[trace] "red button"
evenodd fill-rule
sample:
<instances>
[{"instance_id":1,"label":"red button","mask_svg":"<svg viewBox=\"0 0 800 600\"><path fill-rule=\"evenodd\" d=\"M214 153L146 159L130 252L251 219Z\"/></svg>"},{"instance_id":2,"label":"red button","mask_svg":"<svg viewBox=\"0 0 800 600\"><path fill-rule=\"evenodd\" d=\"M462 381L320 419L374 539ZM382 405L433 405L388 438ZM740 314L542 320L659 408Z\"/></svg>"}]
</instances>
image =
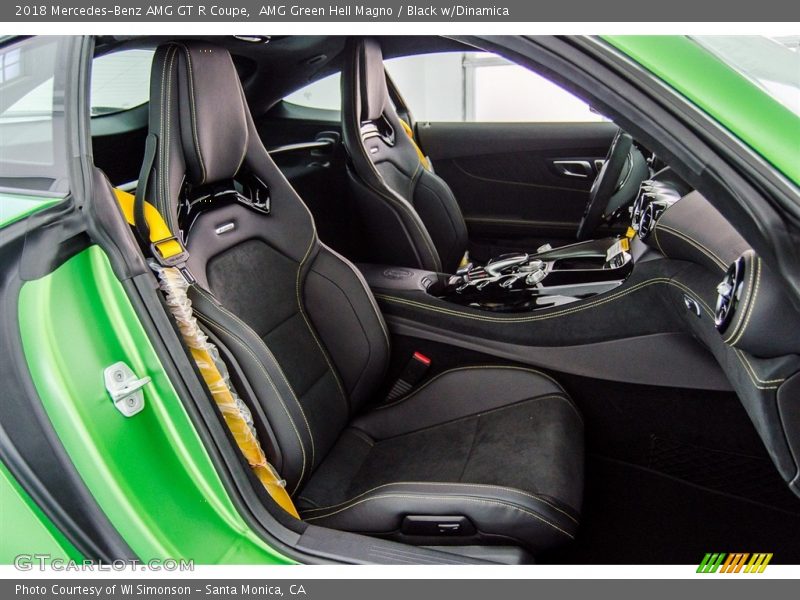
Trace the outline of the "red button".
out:
<instances>
[{"instance_id":1,"label":"red button","mask_svg":"<svg viewBox=\"0 0 800 600\"><path fill-rule=\"evenodd\" d=\"M430 366L431 362L431 359L419 352L414 352L413 357L416 360L428 366Z\"/></svg>"}]
</instances>

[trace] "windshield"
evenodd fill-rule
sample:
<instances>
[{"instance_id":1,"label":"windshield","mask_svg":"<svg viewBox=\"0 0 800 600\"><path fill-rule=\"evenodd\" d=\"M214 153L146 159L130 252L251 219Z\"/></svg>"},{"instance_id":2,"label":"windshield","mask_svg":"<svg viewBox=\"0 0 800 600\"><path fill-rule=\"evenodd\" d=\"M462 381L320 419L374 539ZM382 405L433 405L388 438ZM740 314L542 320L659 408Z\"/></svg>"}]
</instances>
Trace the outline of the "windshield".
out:
<instances>
[{"instance_id":1,"label":"windshield","mask_svg":"<svg viewBox=\"0 0 800 600\"><path fill-rule=\"evenodd\" d=\"M800 117L800 39L800 35L774 38L755 36L692 36L695 41L766 92L796 115Z\"/></svg>"}]
</instances>

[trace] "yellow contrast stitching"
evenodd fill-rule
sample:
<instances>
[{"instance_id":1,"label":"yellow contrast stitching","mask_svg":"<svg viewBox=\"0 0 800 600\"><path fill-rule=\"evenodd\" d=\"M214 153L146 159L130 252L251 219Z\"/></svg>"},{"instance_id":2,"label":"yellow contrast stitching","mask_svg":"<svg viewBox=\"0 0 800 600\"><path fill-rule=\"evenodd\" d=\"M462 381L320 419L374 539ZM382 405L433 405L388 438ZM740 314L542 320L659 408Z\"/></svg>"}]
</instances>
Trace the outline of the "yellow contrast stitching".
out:
<instances>
[{"instance_id":1,"label":"yellow contrast stitching","mask_svg":"<svg viewBox=\"0 0 800 600\"><path fill-rule=\"evenodd\" d=\"M722 340L727 343L735 336L740 329L752 303L752 297L754 289L754 283L755 273L757 269L757 262L754 268L749 269L747 288L747 294L744 299L747 301L747 305L743 306L741 311L736 311L740 314L736 314L736 322L731 324L729 334Z\"/></svg>"},{"instance_id":2,"label":"yellow contrast stitching","mask_svg":"<svg viewBox=\"0 0 800 600\"><path fill-rule=\"evenodd\" d=\"M648 286L660 283L675 285L669 278L654 278L637 284L625 290L617 292L608 297L601 300L593 300L574 308L558 310L549 314L524 317L506 317L482 315L474 315L467 312L433 306L428 304L387 295L376 294L376 297L392 302L414 306L427 310L475 320L503 323L532 322L553 318L575 313L608 303Z\"/></svg>"},{"instance_id":3,"label":"yellow contrast stitching","mask_svg":"<svg viewBox=\"0 0 800 600\"><path fill-rule=\"evenodd\" d=\"M291 394L300 411L310 437L311 454L312 458L311 463L313 467L315 457L315 452L314 437L310 427L310 424L306 416L302 406L293 387L289 382L279 363L270 349L258 335L253 332L254 336L270 357L275 364L278 373ZM232 318L246 329L252 331L252 328L236 315L222 305L217 303L199 286L194 287L200 294L204 296L220 310ZM259 363L258 359L254 356Z\"/></svg>"},{"instance_id":4,"label":"yellow contrast stitching","mask_svg":"<svg viewBox=\"0 0 800 600\"><path fill-rule=\"evenodd\" d=\"M375 313L386 343L387 351L390 351L390 337L383 318L374 296L363 275L350 261L328 246L322 244L324 248L348 267L352 272L361 285L370 305Z\"/></svg>"},{"instance_id":5,"label":"yellow contrast stitching","mask_svg":"<svg viewBox=\"0 0 800 600\"><path fill-rule=\"evenodd\" d=\"M389 193L384 193L379 190L375 190L383 197L388 200L396 207L406 212L420 235L428 253L437 269L441 268L441 261L431 239L429 240L430 236L413 206L406 200L402 198L394 198L395 193L387 184L387 189L389 189ZM384 180L382 176L369 157L367 157L370 164L380 180Z\"/></svg>"},{"instance_id":6,"label":"yellow contrast stitching","mask_svg":"<svg viewBox=\"0 0 800 600\"><path fill-rule=\"evenodd\" d=\"M198 317L216 326L231 335L233 340L245 350L251 356L270 384L283 408L297 437L301 452L302 458L302 465L301 472L292 494L296 493L302 480L305 472L306 460L306 455L303 442L298 430L288 409L274 383L262 363L255 354L244 341L239 339L239 336L221 324L204 314L197 311ZM306 419L306 423L312 442L313 449L313 438ZM305 416L301 407L295 397L295 399L305 420Z\"/></svg>"},{"instance_id":7,"label":"yellow contrast stitching","mask_svg":"<svg viewBox=\"0 0 800 600\"><path fill-rule=\"evenodd\" d=\"M439 379L448 374L461 371L487 369L498 369L515 370L537 374L551 381L562 393L566 394L562 386L553 378L547 374L538 370L530 368L519 367L508 365L474 365L469 366L453 368L438 374L418 388L414 390L409 394L400 398L389 404L379 406L374 410L380 410L392 407L410 399L425 389Z\"/></svg>"},{"instance_id":8,"label":"yellow contrast stitching","mask_svg":"<svg viewBox=\"0 0 800 600\"><path fill-rule=\"evenodd\" d=\"M189 87L191 92L190 103L190 109L192 113L192 129L193 137L199 158L202 175L202 182L205 183L207 176L202 151L200 146L197 128L197 115L192 63L189 49L185 46L182 46L186 55L188 70Z\"/></svg>"},{"instance_id":9,"label":"yellow contrast stitching","mask_svg":"<svg viewBox=\"0 0 800 600\"><path fill-rule=\"evenodd\" d=\"M304 519L308 521L330 517L355 507L360 504L371 501L387 498L392 498L411 499L440 501L444 500L451 501L456 498L461 501L500 506L519 511L532 517L544 523L566 535L573 540L574 536L553 523L530 511L512 504L496 501L455 496L441 497L418 496L407 494L387 494L363 499L351 505L328 514L314 516Z\"/></svg>"},{"instance_id":10,"label":"yellow contrast stitching","mask_svg":"<svg viewBox=\"0 0 800 600\"><path fill-rule=\"evenodd\" d=\"M762 267L760 258L756 256L756 270L754 291L750 300L746 316L740 328L738 333L735 337L735 339L731 339L730 344L734 345L740 341L744 334L748 326L756 305L760 284Z\"/></svg>"},{"instance_id":11,"label":"yellow contrast stitching","mask_svg":"<svg viewBox=\"0 0 800 600\"><path fill-rule=\"evenodd\" d=\"M342 399L345 405L347 414L350 414L350 404L342 383L339 378L338 373L334 368L327 354L318 338L305 313L301 297L301 274L305 263L308 258L316 240L316 231L313 227L311 240L305 254L298 267L296 279L296 299L298 304L298 308L309 332L314 340L330 371L333 376Z\"/></svg>"},{"instance_id":12,"label":"yellow contrast stitching","mask_svg":"<svg viewBox=\"0 0 800 600\"><path fill-rule=\"evenodd\" d=\"M730 323L728 334L722 339L727 343L736 335L740 328L748 311L752 298L753 286L756 268L749 269L746 295L741 299L747 302L742 306L742 310L737 312L735 319L735 323Z\"/></svg>"},{"instance_id":13,"label":"yellow contrast stitching","mask_svg":"<svg viewBox=\"0 0 800 600\"><path fill-rule=\"evenodd\" d=\"M723 271L727 269L727 266L722 259L704 245L685 234L666 225L661 225L659 228L658 224L655 229L656 230L660 229L675 236L698 249L711 260L718 267ZM663 254L668 255L663 250L662 251ZM658 248L661 248L660 243Z\"/></svg>"},{"instance_id":14,"label":"yellow contrast stitching","mask_svg":"<svg viewBox=\"0 0 800 600\"><path fill-rule=\"evenodd\" d=\"M713 311L697 292L678 281L664 278L656 278L637 284L624 292L620 292L602 302L592 302L568 312L562 311L548 315L543 315L538 318L529 317L515 318L508 318L472 315L468 313L436 307L413 301L409 301L391 296L376 294L376 297L392 302L410 305L426 310L477 320L505 323L536 321L546 318L552 318L573 313L609 302L648 286L661 283L674 286L691 295L699 302L709 315L713 317ZM782 383L785 379L764 381L759 379L746 357L737 353L744 366L752 384L759 389L774 389L778 386L764 387L758 383Z\"/></svg>"},{"instance_id":15,"label":"yellow contrast stitching","mask_svg":"<svg viewBox=\"0 0 800 600\"><path fill-rule=\"evenodd\" d=\"M335 508L348 504L358 499L379 489L391 486L406 485L452 486L470 487L500 490L522 495L544 503L564 515L578 525L578 520L571 515L556 506L540 496L510 487L484 484L436 482L406 481L401 482L394 482L381 485L366 491L343 502L323 507L318 507L307 509L302 513L308 513Z\"/></svg>"}]
</instances>

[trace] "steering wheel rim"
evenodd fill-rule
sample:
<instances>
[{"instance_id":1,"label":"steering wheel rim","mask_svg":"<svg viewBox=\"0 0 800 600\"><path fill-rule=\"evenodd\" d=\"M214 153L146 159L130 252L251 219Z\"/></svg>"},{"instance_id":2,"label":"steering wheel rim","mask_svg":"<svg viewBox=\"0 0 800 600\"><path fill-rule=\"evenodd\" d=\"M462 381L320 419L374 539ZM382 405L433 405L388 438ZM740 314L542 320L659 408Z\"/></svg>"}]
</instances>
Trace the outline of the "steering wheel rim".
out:
<instances>
[{"instance_id":1,"label":"steering wheel rim","mask_svg":"<svg viewBox=\"0 0 800 600\"><path fill-rule=\"evenodd\" d=\"M582 241L590 238L602 221L610 199L620 186L622 173L633 144L631 136L619 129L615 135L610 146L603 165L592 185L589 198L577 232L577 239Z\"/></svg>"}]
</instances>

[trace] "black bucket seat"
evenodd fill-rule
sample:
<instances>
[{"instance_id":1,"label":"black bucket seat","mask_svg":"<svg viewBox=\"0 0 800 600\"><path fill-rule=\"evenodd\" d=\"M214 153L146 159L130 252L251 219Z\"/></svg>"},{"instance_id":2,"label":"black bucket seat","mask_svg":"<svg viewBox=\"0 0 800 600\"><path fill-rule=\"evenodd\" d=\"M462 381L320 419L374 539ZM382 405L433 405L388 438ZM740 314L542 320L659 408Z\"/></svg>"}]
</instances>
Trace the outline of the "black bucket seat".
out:
<instances>
[{"instance_id":1,"label":"black bucket seat","mask_svg":"<svg viewBox=\"0 0 800 600\"><path fill-rule=\"evenodd\" d=\"M283 478L305 522L420 544L513 544L537 552L571 540L577 531L583 484L583 427L580 414L560 385L548 376L528 368L466 365L439 373L406 396L389 404L379 403L378 392L383 383L391 351L389 333L374 298L355 266L318 241L312 216L267 153L256 132L234 64L227 50L196 41L163 45L156 52L152 74L149 129L156 157L143 171L147 197L163 213L173 231L181 231L190 256L188 266L198 281L189 292L199 321L221 342L235 362L255 402L251 408L270 458Z\"/></svg>"},{"instance_id":2,"label":"black bucket seat","mask_svg":"<svg viewBox=\"0 0 800 600\"><path fill-rule=\"evenodd\" d=\"M369 224L367 234L377 262L451 273L457 270L467 250L468 241L467 226L456 199L447 183L428 168L413 140L407 135L389 94L381 49L378 41L372 38L351 38L345 47L341 80L342 92L342 108L341 113L343 138L351 163L349 177L353 194L365 222Z\"/></svg>"}]
</instances>

